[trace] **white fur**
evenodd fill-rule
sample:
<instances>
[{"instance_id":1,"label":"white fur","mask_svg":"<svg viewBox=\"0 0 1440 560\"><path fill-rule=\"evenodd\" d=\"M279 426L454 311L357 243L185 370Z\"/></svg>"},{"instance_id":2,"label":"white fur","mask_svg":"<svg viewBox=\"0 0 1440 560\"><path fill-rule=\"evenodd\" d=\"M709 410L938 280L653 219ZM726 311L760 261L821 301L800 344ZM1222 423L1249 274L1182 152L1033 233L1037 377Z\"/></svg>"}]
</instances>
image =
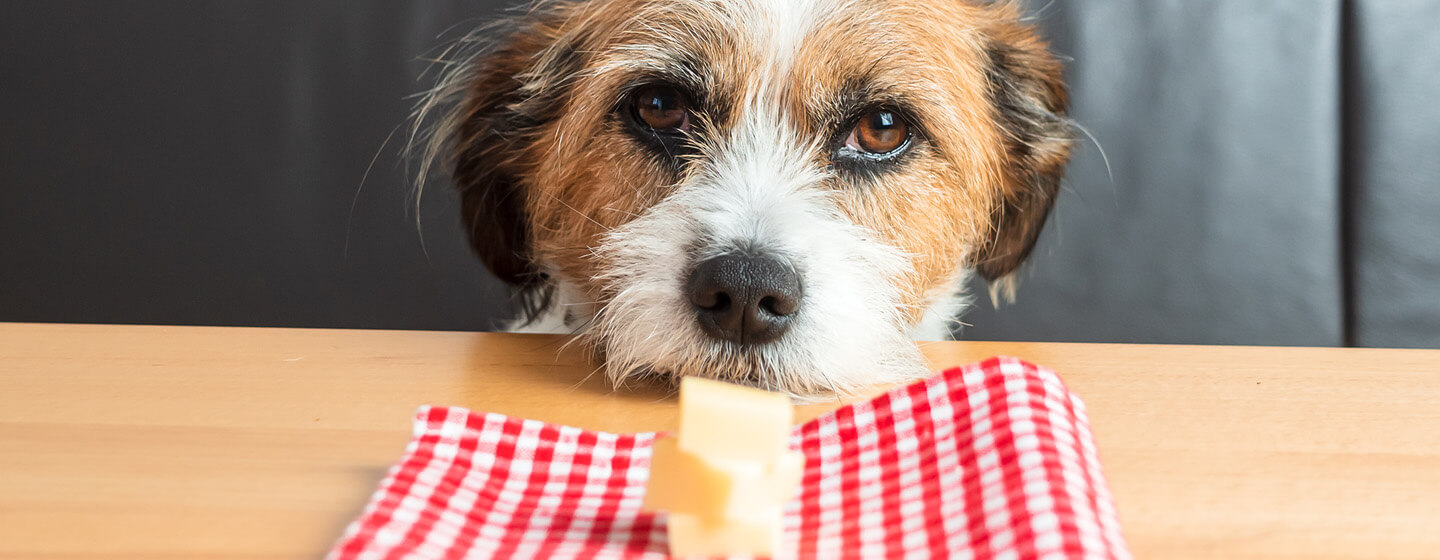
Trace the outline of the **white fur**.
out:
<instances>
[{"instance_id":1,"label":"white fur","mask_svg":"<svg viewBox=\"0 0 1440 560\"><path fill-rule=\"evenodd\" d=\"M552 280L550 286L553 291L548 307L541 309L537 316L529 318L521 318L514 321L505 329L509 332L557 334L576 334L584 332L588 327L598 308L593 299L587 298L577 284L564 278L554 267L545 262L541 267Z\"/></svg>"},{"instance_id":2,"label":"white fur","mask_svg":"<svg viewBox=\"0 0 1440 560\"><path fill-rule=\"evenodd\" d=\"M896 280L912 270L911 258L839 212L825 170L815 164L821 139L803 137L777 102L807 33L849 0L713 0L702 7L730 17L753 37L752 45L766 62L751 75L744 102L738 106L738 123L721 138L705 138L700 163L656 206L634 210L638 218L609 232L594 250L601 293L583 293L544 262L554 290L551 305L535 321L515 327L518 331L580 333L604 356L608 376L618 385L643 374L693 375L738 381L799 395L814 396L830 392L849 393L873 384L898 382L925 374L925 362L911 339L947 339L957 314L969 302L962 289L969 270L958 268L947 287L931 295L923 321L913 326L904 313ZM737 250L759 251L787 260L802 277L803 300L785 335L764 345L741 346L710 338L701 329L684 290L692 267L702 259ZM596 73L639 69L669 58L663 42L637 47L591 70ZM651 28L647 31L663 35L686 30Z\"/></svg>"},{"instance_id":3,"label":"white fur","mask_svg":"<svg viewBox=\"0 0 1440 560\"><path fill-rule=\"evenodd\" d=\"M762 88L745 105L742 120L725 139L708 144L706 165L670 196L630 223L609 233L594 253L605 268L601 275L608 301L589 332L603 348L610 378L621 384L630 375L647 371L730 379L801 395L828 391L849 392L870 384L908 379L925 372L922 358L909 339L898 292L892 281L911 267L907 257L840 213L821 184L824 172L809 163L818 146L799 138ZM805 297L785 336L771 344L744 347L711 339L701 330L683 290L692 264L703 258L739 249L756 250L788 260L801 276Z\"/></svg>"},{"instance_id":4,"label":"white fur","mask_svg":"<svg viewBox=\"0 0 1440 560\"><path fill-rule=\"evenodd\" d=\"M767 61L771 63L771 80L777 80L786 75L793 66L795 56L809 33L827 13L836 13L839 3L831 0L728 0L734 11L751 14L745 23L753 42L767 54Z\"/></svg>"},{"instance_id":5,"label":"white fur","mask_svg":"<svg viewBox=\"0 0 1440 560\"><path fill-rule=\"evenodd\" d=\"M955 270L950 281L942 287L942 291L928 295L930 304L920 322L910 330L909 337L916 341L935 341L952 339L956 328L961 324L959 318L963 310L971 303L972 299L964 288L973 274L969 267L962 265Z\"/></svg>"}]
</instances>

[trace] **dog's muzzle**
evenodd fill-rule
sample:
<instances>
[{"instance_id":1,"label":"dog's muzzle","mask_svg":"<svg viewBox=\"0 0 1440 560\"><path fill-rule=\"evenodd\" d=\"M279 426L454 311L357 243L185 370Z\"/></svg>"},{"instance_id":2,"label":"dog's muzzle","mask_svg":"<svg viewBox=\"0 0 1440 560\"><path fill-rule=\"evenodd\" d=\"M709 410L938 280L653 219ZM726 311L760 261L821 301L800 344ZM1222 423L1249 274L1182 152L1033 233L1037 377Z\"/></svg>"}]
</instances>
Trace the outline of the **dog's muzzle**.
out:
<instances>
[{"instance_id":1,"label":"dog's muzzle","mask_svg":"<svg viewBox=\"0 0 1440 560\"><path fill-rule=\"evenodd\" d=\"M773 256L742 253L728 253L701 261L693 268L687 287L688 297L697 315L697 320L703 331L712 338L738 344L762 344L776 340L785 333L802 303L802 287L799 275L787 261Z\"/></svg>"}]
</instances>

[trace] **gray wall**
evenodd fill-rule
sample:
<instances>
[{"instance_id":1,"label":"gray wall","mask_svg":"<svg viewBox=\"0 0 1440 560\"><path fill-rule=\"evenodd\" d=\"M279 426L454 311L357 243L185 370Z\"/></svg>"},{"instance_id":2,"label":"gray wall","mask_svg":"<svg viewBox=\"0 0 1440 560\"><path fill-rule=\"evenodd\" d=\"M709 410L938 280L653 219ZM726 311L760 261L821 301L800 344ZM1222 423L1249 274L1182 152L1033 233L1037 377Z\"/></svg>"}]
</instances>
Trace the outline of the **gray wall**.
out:
<instances>
[{"instance_id":1,"label":"gray wall","mask_svg":"<svg viewBox=\"0 0 1440 560\"><path fill-rule=\"evenodd\" d=\"M394 140L384 142L409 111L407 96L423 89L421 55L437 45L442 30L490 14L492 2L454 1L397 2L346 0L197 1L7 0L0 3L0 197L0 320L453 329L488 329L505 301L504 291L469 254L446 189L434 189L423 199L419 232ZM371 158L375 167L360 187Z\"/></svg>"},{"instance_id":2,"label":"gray wall","mask_svg":"<svg viewBox=\"0 0 1440 560\"><path fill-rule=\"evenodd\" d=\"M508 311L504 291L470 256L459 231L454 198L441 187L429 190L415 213L391 133L409 111L406 96L424 88L422 56L449 27L461 32L489 15L499 2L459 1L300 0L251 2L5 0L0 7L0 278L0 320L451 329L484 329ZM1118 0L1091 2L1056 0L1037 14L1068 63L1076 118L1090 133L1070 172L1062 199L1026 273L1018 302L996 311L983 301L966 319L965 337L994 339L1440 347L1440 74L1440 0Z\"/></svg>"},{"instance_id":3,"label":"gray wall","mask_svg":"<svg viewBox=\"0 0 1440 560\"><path fill-rule=\"evenodd\" d=\"M1018 303L997 311L984 305L968 316L968 337L1000 339L1310 345L1440 346L1440 103L1440 0L1113 0L1104 2L1057 2L1040 14L1059 51L1069 56L1074 116L1093 135L1072 166L1054 220L1038 246Z\"/></svg>"}]
</instances>

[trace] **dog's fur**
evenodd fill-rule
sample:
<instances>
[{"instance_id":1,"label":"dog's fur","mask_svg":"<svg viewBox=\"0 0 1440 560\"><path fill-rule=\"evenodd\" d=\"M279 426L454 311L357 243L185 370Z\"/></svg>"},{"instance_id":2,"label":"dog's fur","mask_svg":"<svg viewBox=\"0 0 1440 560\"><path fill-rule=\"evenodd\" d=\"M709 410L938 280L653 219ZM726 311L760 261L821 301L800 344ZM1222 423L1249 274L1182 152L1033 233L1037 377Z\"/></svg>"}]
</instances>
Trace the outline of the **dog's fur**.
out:
<instances>
[{"instance_id":1,"label":"dog's fur","mask_svg":"<svg viewBox=\"0 0 1440 560\"><path fill-rule=\"evenodd\" d=\"M459 191L473 247L492 272L517 288L528 307L523 329L581 333L617 384L637 376L701 375L805 395L902 380L925 371L912 339L943 338L967 300L961 286L973 271L1002 289L1033 246L1050 210L1072 142L1060 65L1012 5L957 0L594 0L545 3L475 33L444 58L453 62L418 110L418 142L426 151L420 182L432 161L447 166ZM695 312L682 293L688 273L700 259L739 250L764 252L785 258L804 281L804 304L783 338L765 345L743 345L708 338L696 323ZM690 97L693 123L681 154L660 150L626 122L626 102L640 87L671 84ZM861 113L892 107L908 121L913 138L905 151L882 163L847 161L838 150Z\"/></svg>"}]
</instances>

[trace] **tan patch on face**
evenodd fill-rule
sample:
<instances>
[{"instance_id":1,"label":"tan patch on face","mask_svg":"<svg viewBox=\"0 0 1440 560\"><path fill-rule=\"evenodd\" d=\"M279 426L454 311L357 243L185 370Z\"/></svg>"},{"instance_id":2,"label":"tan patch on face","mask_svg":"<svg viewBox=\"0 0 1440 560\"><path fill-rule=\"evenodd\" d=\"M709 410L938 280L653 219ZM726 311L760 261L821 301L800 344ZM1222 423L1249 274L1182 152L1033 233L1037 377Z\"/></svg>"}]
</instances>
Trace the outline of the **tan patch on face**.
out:
<instances>
[{"instance_id":1,"label":"tan patch on face","mask_svg":"<svg viewBox=\"0 0 1440 560\"><path fill-rule=\"evenodd\" d=\"M599 289L593 281L603 264L595 262L590 253L605 233L634 219L661 200L683 181L679 169L660 160L613 116L624 91L643 81L658 81L655 70L692 66L701 82L697 89L713 100L729 100L743 95L751 69L757 65L756 53L736 43L744 37L735 30L741 20L709 3L632 0L591 2L583 20L571 24L586 29L589 39L577 48L593 56L584 75L577 79L562 117L549 125L541 141L530 146L524 158L536 164L526 178L527 208L535 224L531 242L535 256L554 265L560 273L594 295ZM699 114L696 126L719 130L729 125L724 114Z\"/></svg>"},{"instance_id":2,"label":"tan patch on face","mask_svg":"<svg viewBox=\"0 0 1440 560\"><path fill-rule=\"evenodd\" d=\"M836 179L840 207L850 218L878 233L885 241L911 255L913 271L893 280L902 295L903 305L912 322L918 322L933 299L954 290L956 266L986 243L991 230L990 218L1005 188L1002 132L996 125L990 100L983 40L977 30L985 28L994 16L991 12L960 2L914 0L873 5L837 16L809 37L796 65L798 78L797 99L812 115L860 79L864 88L877 92L882 102L890 98L911 107L920 130L914 132L920 140L894 168L869 179ZM829 123L811 123L820 128Z\"/></svg>"},{"instance_id":3,"label":"tan patch on face","mask_svg":"<svg viewBox=\"0 0 1440 560\"><path fill-rule=\"evenodd\" d=\"M1031 51L1044 50L1027 29L1010 23L1016 16L1009 8L980 7L953 0L904 0L846 3L844 10L827 10L784 65L753 36L753 15L733 8L742 3L636 0L599 0L582 4L555 34L568 40L576 56L586 57L585 71L567 86L565 107L517 157L527 214L531 217L531 253L595 297L599 291L593 280L602 267L591 255L605 233L628 222L665 198L685 177L649 152L613 115L622 92L656 68L682 66L694 71L714 113L703 115L712 131L724 130L738 119L738 100L754 93L777 66L786 70L779 83L765 86L793 122L777 122L775 126L797 126L802 136L823 139L815 165L828 165L830 137L838 132L837 100L858 87L886 99L901 100L914 111L920 140L902 162L870 178L836 176L826 185L844 214L910 256L914 269L893 280L911 322L918 322L933 299L952 290L956 267L993 246L1001 206L1019 190L991 93L987 44L996 34ZM1068 149L1049 159L1064 164Z\"/></svg>"}]
</instances>

